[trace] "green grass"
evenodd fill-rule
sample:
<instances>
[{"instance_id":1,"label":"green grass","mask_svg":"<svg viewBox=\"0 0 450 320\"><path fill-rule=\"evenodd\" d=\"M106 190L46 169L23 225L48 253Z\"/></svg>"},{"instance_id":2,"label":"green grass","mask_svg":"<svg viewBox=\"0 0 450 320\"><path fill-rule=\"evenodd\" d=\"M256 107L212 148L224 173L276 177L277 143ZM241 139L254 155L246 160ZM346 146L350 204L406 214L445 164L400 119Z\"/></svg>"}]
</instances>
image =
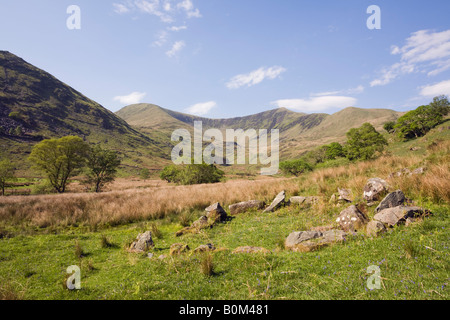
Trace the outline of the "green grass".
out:
<instances>
[{"instance_id":1,"label":"green grass","mask_svg":"<svg viewBox=\"0 0 450 320\"><path fill-rule=\"evenodd\" d=\"M0 282L10 284L10 291L25 299L246 299L449 299L448 287L450 266L448 206L430 206L435 215L409 227L398 227L381 237L373 239L362 237L351 239L342 244L307 253L295 253L279 249L279 244L290 232L303 230L314 225L323 225L323 220L331 218L314 215L314 208L289 207L267 215L256 212L239 215L231 221L196 235L188 235L178 238L173 234L182 227L176 219L167 218L156 222L156 226L162 235L155 240L154 257L150 260L146 254L131 254L124 249L141 231L151 230L153 222L145 222L107 229L100 232L88 232L80 227L58 234L40 234L33 236L20 236L0 240ZM169 257L170 245L177 242L186 243L192 250L201 244L212 243L217 247L230 249L212 254L213 273L205 275L202 267L205 258L201 255L185 255L177 257ZM72 291L63 288L67 266L76 265L81 267L82 290ZM369 276L366 268L372 264L381 268L382 286L381 290L369 290L366 285ZM272 251L269 255L231 254L234 248L245 245L262 246ZM105 236L110 246L101 245ZM162 261L157 258L162 254L169 256ZM81 259L74 253L78 250L82 251Z\"/></svg>"}]
</instances>

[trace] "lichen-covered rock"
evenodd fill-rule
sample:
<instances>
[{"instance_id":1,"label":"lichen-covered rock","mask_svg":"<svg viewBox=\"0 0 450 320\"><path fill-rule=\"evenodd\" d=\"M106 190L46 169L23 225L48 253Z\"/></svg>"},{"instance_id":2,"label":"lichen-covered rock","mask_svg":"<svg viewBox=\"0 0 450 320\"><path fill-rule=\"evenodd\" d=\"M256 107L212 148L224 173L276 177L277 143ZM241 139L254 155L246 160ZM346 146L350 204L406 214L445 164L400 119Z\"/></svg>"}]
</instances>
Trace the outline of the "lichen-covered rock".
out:
<instances>
[{"instance_id":1,"label":"lichen-covered rock","mask_svg":"<svg viewBox=\"0 0 450 320\"><path fill-rule=\"evenodd\" d=\"M388 226L392 227L405 222L407 218L412 218L423 215L425 212L423 208L418 207L414 207L396 206L398 207L388 208L383 210L376 214L373 219L379 221Z\"/></svg>"},{"instance_id":2,"label":"lichen-covered rock","mask_svg":"<svg viewBox=\"0 0 450 320\"><path fill-rule=\"evenodd\" d=\"M349 202L353 202L353 198L352 195L351 190L347 189L344 189L338 188L339 197L338 200Z\"/></svg>"},{"instance_id":3,"label":"lichen-covered rock","mask_svg":"<svg viewBox=\"0 0 450 320\"><path fill-rule=\"evenodd\" d=\"M406 200L406 198L404 194L400 189L396 191L388 194L380 203L375 210L377 213L385 209L399 206L404 204Z\"/></svg>"},{"instance_id":4,"label":"lichen-covered rock","mask_svg":"<svg viewBox=\"0 0 450 320\"><path fill-rule=\"evenodd\" d=\"M214 203L205 209L206 213L207 211L206 217L215 222L223 222L227 220L227 214L225 210L221 207L220 203Z\"/></svg>"},{"instance_id":5,"label":"lichen-covered rock","mask_svg":"<svg viewBox=\"0 0 450 320\"><path fill-rule=\"evenodd\" d=\"M305 197L303 196L294 196L289 199L289 203L292 204L305 205L309 205L318 203L320 199L318 198L320 197L312 196Z\"/></svg>"},{"instance_id":6,"label":"lichen-covered rock","mask_svg":"<svg viewBox=\"0 0 450 320\"><path fill-rule=\"evenodd\" d=\"M364 227L369 221L367 217L354 205L352 205L341 212L339 216L336 220L340 225L341 229L345 231L353 231L358 230Z\"/></svg>"},{"instance_id":7,"label":"lichen-covered rock","mask_svg":"<svg viewBox=\"0 0 450 320\"><path fill-rule=\"evenodd\" d=\"M347 233L341 230L328 230L323 232L317 231L306 231L294 232L289 235L285 241L285 248L292 251L297 252L308 252L317 250L325 246L339 242L344 241L346 237Z\"/></svg>"},{"instance_id":8,"label":"lichen-covered rock","mask_svg":"<svg viewBox=\"0 0 450 320\"><path fill-rule=\"evenodd\" d=\"M363 197L366 201L371 202L376 201L381 199L381 197L385 195L385 194L388 190L388 185L386 181L380 178L373 178L369 179L365 187L364 188Z\"/></svg>"},{"instance_id":9,"label":"lichen-covered rock","mask_svg":"<svg viewBox=\"0 0 450 320\"><path fill-rule=\"evenodd\" d=\"M278 194L269 207L264 210L263 213L272 212L281 207L285 205L285 191L283 191Z\"/></svg>"},{"instance_id":10,"label":"lichen-covered rock","mask_svg":"<svg viewBox=\"0 0 450 320\"><path fill-rule=\"evenodd\" d=\"M383 223L380 222L375 220L373 220L369 222L366 227L366 233L370 236L377 236L382 233L386 231L386 229Z\"/></svg>"},{"instance_id":11,"label":"lichen-covered rock","mask_svg":"<svg viewBox=\"0 0 450 320\"><path fill-rule=\"evenodd\" d=\"M263 201L256 200L252 200L250 201L240 202L229 206L230 214L234 215L256 209L257 210L264 208L265 204Z\"/></svg>"},{"instance_id":12,"label":"lichen-covered rock","mask_svg":"<svg viewBox=\"0 0 450 320\"><path fill-rule=\"evenodd\" d=\"M216 248L211 244L207 244L205 245L201 245L195 249L194 248L193 253L201 253L210 251L214 251Z\"/></svg>"},{"instance_id":13,"label":"lichen-covered rock","mask_svg":"<svg viewBox=\"0 0 450 320\"><path fill-rule=\"evenodd\" d=\"M151 231L147 231L147 232L138 235L136 239L130 246L128 250L129 252L136 253L142 253L147 251L152 247L154 246L154 243L152 239L152 235Z\"/></svg>"}]
</instances>

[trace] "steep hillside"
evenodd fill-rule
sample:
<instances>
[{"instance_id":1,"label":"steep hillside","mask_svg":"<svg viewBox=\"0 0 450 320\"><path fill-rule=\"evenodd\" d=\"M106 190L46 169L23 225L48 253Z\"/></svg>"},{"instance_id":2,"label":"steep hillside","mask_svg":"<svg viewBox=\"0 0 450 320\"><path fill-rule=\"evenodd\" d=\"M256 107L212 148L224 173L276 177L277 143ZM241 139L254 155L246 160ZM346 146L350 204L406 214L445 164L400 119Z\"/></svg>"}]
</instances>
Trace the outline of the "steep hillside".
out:
<instances>
[{"instance_id":1,"label":"steep hillside","mask_svg":"<svg viewBox=\"0 0 450 320\"><path fill-rule=\"evenodd\" d=\"M102 143L126 156L124 164L130 166L142 163L153 165L160 163L160 158L167 154L163 149L169 147L153 140L147 136L139 132L113 113L83 95L46 72L28 63L22 59L6 51L0 51L0 143L5 151L14 155L17 160L23 160L30 151L32 146L39 141L46 138L61 137L67 135L77 135L92 143ZM28 167L21 161L23 167Z\"/></svg>"}]
</instances>

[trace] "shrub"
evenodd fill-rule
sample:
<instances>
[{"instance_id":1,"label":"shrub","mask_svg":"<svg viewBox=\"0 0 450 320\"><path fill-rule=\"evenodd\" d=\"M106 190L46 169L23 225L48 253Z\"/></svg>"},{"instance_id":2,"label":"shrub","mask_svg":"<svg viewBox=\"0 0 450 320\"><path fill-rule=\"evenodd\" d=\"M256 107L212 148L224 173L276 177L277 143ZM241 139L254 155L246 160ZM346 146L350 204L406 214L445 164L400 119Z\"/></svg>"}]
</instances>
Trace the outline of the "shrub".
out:
<instances>
[{"instance_id":1,"label":"shrub","mask_svg":"<svg viewBox=\"0 0 450 320\"><path fill-rule=\"evenodd\" d=\"M345 148L346 155L349 160L369 160L374 158L376 153L383 151L385 146L388 144L385 138L379 133L375 129L370 123L365 123L359 128L354 128L348 131L347 134L348 139Z\"/></svg>"},{"instance_id":2,"label":"shrub","mask_svg":"<svg viewBox=\"0 0 450 320\"><path fill-rule=\"evenodd\" d=\"M280 169L284 174L298 176L306 172L312 171L313 167L309 163L302 159L298 159L296 160L280 162Z\"/></svg>"},{"instance_id":3,"label":"shrub","mask_svg":"<svg viewBox=\"0 0 450 320\"><path fill-rule=\"evenodd\" d=\"M170 165L164 168L160 175L161 179L179 184L185 185L189 185L209 183L215 183L219 182L224 178L225 173L212 164L210 165L204 163L202 164L194 164L182 166Z\"/></svg>"}]
</instances>

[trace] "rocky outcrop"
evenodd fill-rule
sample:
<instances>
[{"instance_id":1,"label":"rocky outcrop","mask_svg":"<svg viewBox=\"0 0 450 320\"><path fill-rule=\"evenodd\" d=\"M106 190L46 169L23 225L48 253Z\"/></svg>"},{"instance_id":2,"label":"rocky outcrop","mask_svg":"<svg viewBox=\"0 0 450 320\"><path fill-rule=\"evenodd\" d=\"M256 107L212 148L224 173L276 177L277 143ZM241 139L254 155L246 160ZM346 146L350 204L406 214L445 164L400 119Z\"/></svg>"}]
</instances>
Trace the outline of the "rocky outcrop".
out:
<instances>
[{"instance_id":1,"label":"rocky outcrop","mask_svg":"<svg viewBox=\"0 0 450 320\"><path fill-rule=\"evenodd\" d=\"M226 221L228 217L226 211L221 207L220 203L214 203L205 209L207 218L211 221L218 222L224 222Z\"/></svg>"},{"instance_id":2,"label":"rocky outcrop","mask_svg":"<svg viewBox=\"0 0 450 320\"><path fill-rule=\"evenodd\" d=\"M341 229L347 232L350 231L355 231L363 228L369 221L365 214L360 211L354 204L342 211L336 221L340 225Z\"/></svg>"},{"instance_id":3,"label":"rocky outcrop","mask_svg":"<svg viewBox=\"0 0 450 320\"><path fill-rule=\"evenodd\" d=\"M397 191L391 193L386 196L380 203L375 210L377 213L385 209L390 208L396 207L404 204L406 200L406 198L404 194L401 190L397 190Z\"/></svg>"},{"instance_id":4,"label":"rocky outcrop","mask_svg":"<svg viewBox=\"0 0 450 320\"><path fill-rule=\"evenodd\" d=\"M250 201L240 202L229 206L230 214L234 215L246 212L252 210L259 210L264 208L265 204L263 201L256 200L252 200Z\"/></svg>"},{"instance_id":5,"label":"rocky outcrop","mask_svg":"<svg viewBox=\"0 0 450 320\"><path fill-rule=\"evenodd\" d=\"M147 232L138 235L136 239L130 246L128 250L129 252L136 253L143 253L147 251L151 248L154 247L154 243L152 239L152 235L151 231L147 231Z\"/></svg>"},{"instance_id":6,"label":"rocky outcrop","mask_svg":"<svg viewBox=\"0 0 450 320\"><path fill-rule=\"evenodd\" d=\"M353 202L353 198L352 195L351 190L347 189L344 189L338 188L339 197L338 200L343 201L349 202Z\"/></svg>"},{"instance_id":7,"label":"rocky outcrop","mask_svg":"<svg viewBox=\"0 0 450 320\"><path fill-rule=\"evenodd\" d=\"M371 178L373 179L369 179L363 191L363 197L366 201L371 202L380 200L387 192L388 190L388 183L384 180L380 178Z\"/></svg>"},{"instance_id":8,"label":"rocky outcrop","mask_svg":"<svg viewBox=\"0 0 450 320\"><path fill-rule=\"evenodd\" d=\"M367 235L372 236L377 236L382 233L386 231L386 228L383 223L380 222L375 220L373 220L369 222L366 227L366 231Z\"/></svg>"},{"instance_id":9,"label":"rocky outcrop","mask_svg":"<svg viewBox=\"0 0 450 320\"><path fill-rule=\"evenodd\" d=\"M396 206L398 207L388 208L383 210L376 214L373 219L391 227L404 223L408 218L414 218L420 216L422 216L425 212L424 208L416 207Z\"/></svg>"},{"instance_id":10,"label":"rocky outcrop","mask_svg":"<svg viewBox=\"0 0 450 320\"><path fill-rule=\"evenodd\" d=\"M205 245L201 245L195 249L194 248L193 253L201 253L205 252L214 251L216 248L211 244L207 244Z\"/></svg>"},{"instance_id":11,"label":"rocky outcrop","mask_svg":"<svg viewBox=\"0 0 450 320\"><path fill-rule=\"evenodd\" d=\"M306 231L294 232L289 235L285 241L285 248L292 251L297 252L307 252L314 251L328 245L343 241L346 239L347 233L341 230L329 230L324 232L316 231Z\"/></svg>"},{"instance_id":12,"label":"rocky outcrop","mask_svg":"<svg viewBox=\"0 0 450 320\"><path fill-rule=\"evenodd\" d=\"M285 205L285 200L286 194L285 196L285 191L283 191L278 194L269 207L264 210L263 213L272 212L281 207Z\"/></svg>"}]
</instances>

